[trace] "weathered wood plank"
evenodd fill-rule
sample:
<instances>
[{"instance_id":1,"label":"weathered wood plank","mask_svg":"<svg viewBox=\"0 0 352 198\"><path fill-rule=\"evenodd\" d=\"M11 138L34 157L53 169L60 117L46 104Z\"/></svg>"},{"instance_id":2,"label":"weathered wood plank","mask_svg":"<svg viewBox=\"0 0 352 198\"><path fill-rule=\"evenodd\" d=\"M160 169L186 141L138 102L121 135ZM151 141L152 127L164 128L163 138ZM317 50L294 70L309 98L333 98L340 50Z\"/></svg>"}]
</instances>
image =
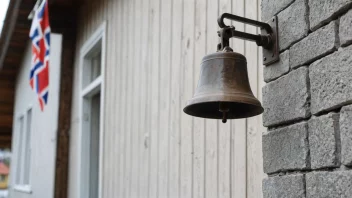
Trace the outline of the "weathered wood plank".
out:
<instances>
[{"instance_id":1,"label":"weathered wood plank","mask_svg":"<svg viewBox=\"0 0 352 198\"><path fill-rule=\"evenodd\" d=\"M199 118L194 118L193 137L193 148L194 152L193 157L193 198L203 198L205 195L205 139L205 132L204 134L205 126L205 119ZM193 68L194 66L193 85L193 91L196 88L198 81L200 73L200 67L201 61L206 52L206 24L207 14L206 10L207 2L203 0L196 0L195 5L195 27L194 37L195 41L194 48L194 61Z\"/></svg>"},{"instance_id":2,"label":"weathered wood plank","mask_svg":"<svg viewBox=\"0 0 352 198\"><path fill-rule=\"evenodd\" d=\"M140 89L141 71L140 73L141 63L140 65L141 58L134 58L132 62L132 85L133 89L132 94L133 94L132 107L131 106L132 114L132 118L131 122L132 126L132 132L131 130L132 137L131 148L132 146L131 168L132 172L131 174L130 197L138 197L138 193L139 193L138 189L139 159L139 154L138 156L139 150L139 127L140 123L138 119L139 111L139 104L138 106L140 95ZM138 29L141 25L141 20L139 19L141 12L140 13L141 7L140 9L141 3L136 0L132 0L131 3L132 8L130 21L135 24L132 30L131 36L133 37L132 48L134 48L134 52L140 50L141 43L140 38L141 31L138 31ZM136 117L137 119L132 119Z\"/></svg>"},{"instance_id":3,"label":"weathered wood plank","mask_svg":"<svg viewBox=\"0 0 352 198\"><path fill-rule=\"evenodd\" d=\"M171 50L172 54L171 69L171 85L170 122L170 135L169 140L170 144L169 161L169 193L168 197L172 198L176 198L180 197L180 145L181 141L180 136L180 126L181 122L180 117L182 112L180 111L181 107L182 109L180 96L181 94L180 82L182 81L182 77L181 73L183 72L181 65L181 41L183 22L183 0L172 0L172 13Z\"/></svg>"},{"instance_id":4,"label":"weathered wood plank","mask_svg":"<svg viewBox=\"0 0 352 198\"><path fill-rule=\"evenodd\" d=\"M126 137L128 132L127 131L128 120L126 114L128 110L127 102L128 103L127 97L128 87L127 79L128 79L127 72L128 66L127 62L128 52L127 54L128 41L127 43L128 32L126 27L128 23L127 18L128 20L128 4L126 1L122 1L121 7L122 7L121 13L122 15L122 21L123 23L121 29L122 37L124 38L123 41L124 50L122 50L121 67L123 89L122 90L122 106L119 118L121 121L122 131L121 129L122 136L120 142L121 147L122 145L122 151L120 158L120 180L119 185L120 183L120 188L119 197L126 197L126 180L125 180L127 172L126 161L125 157L127 148L129 144Z\"/></svg>"},{"instance_id":5,"label":"weathered wood plank","mask_svg":"<svg viewBox=\"0 0 352 198\"><path fill-rule=\"evenodd\" d=\"M100 176L102 180L101 187L99 194L103 197L111 197L113 189L112 181L113 175L113 170L114 165L112 161L113 152L112 147L112 143L115 134L105 135L104 131L111 131L113 121L111 121L111 118L105 115L112 115L112 109L110 106L110 102L113 98L113 92L105 91L109 89L105 84L106 81L111 81L111 74L113 73L112 68L108 68L107 65L111 65L114 59L113 60L112 54L114 53L112 43L106 42L105 48L106 52L105 56L106 58L105 65L102 65L104 74L104 94L104 99L103 103L104 113L104 119L103 123L105 124L103 127L103 141L102 152L100 158L103 159L103 167L107 167L102 169L101 168ZM107 4L108 0L103 0L100 7L98 7L96 15L93 26L96 28L104 22L103 17L105 15L109 15L110 13L108 10L109 6ZM106 38L111 38L112 34L110 26L111 21L107 21L106 34Z\"/></svg>"},{"instance_id":6,"label":"weathered wood plank","mask_svg":"<svg viewBox=\"0 0 352 198\"><path fill-rule=\"evenodd\" d=\"M246 192L246 182L247 184L246 171L247 161L246 154L247 150L246 149L246 138L247 132L246 127L247 123L246 119L239 119L241 120L236 120L232 122L232 165L231 164L232 171L231 176L232 174L232 197L237 198L247 197ZM244 16L245 12L245 0L233 0L232 7L233 13L240 16ZM234 51L239 53L244 54L245 46L245 41L240 39L232 39L233 47ZM244 23L232 22L236 29L240 31L244 31Z\"/></svg>"},{"instance_id":7,"label":"weathered wood plank","mask_svg":"<svg viewBox=\"0 0 352 198\"><path fill-rule=\"evenodd\" d=\"M115 163L113 143L116 135L116 132L110 135L108 139L104 132L104 143L102 156L103 164L109 163L109 168L110 174L107 175L101 172L102 182L102 188L107 188L101 192L103 197L114 197L112 196L114 189L113 180L116 166ZM113 115L113 109L111 106L111 102L114 98L115 92L106 92L105 90L104 94L105 98L104 102L105 108L104 106L104 123L106 123L105 128L104 126L104 131L112 131L114 123L111 118L107 117L106 115ZM98 24L104 21L104 15L106 15L107 21L106 38L114 38L112 30L112 23L114 19L109 20L112 12L112 5L109 5L110 2L107 0L103 0L102 4L103 9L100 11L99 18L99 22L97 22L97 26ZM112 80L112 76L114 68L109 68L106 66L114 63L114 59L117 55L113 55L115 51L114 47L111 42L106 42L106 56L105 71L104 76L105 78L104 83ZM109 88L104 84L104 89L109 91Z\"/></svg>"},{"instance_id":8,"label":"weathered wood plank","mask_svg":"<svg viewBox=\"0 0 352 198\"><path fill-rule=\"evenodd\" d=\"M252 189L253 189L249 195L255 197L261 198L263 197L262 188L262 180L265 176L265 174L263 170L263 165L262 142L262 132L266 131L265 127L263 125L262 115L261 115L257 117L257 133L256 133L252 149L254 150L256 155L253 158L253 162L255 165L254 164L253 168L255 172L255 176L251 182ZM264 79L263 70L264 68L263 63L263 59L262 48L258 48L259 51L258 56L258 62L257 85L258 83L257 95L258 99L262 102L262 89L265 84ZM257 20L261 20L261 10L260 3L258 3L257 6ZM258 33L260 33L259 31L258 29Z\"/></svg>"},{"instance_id":9,"label":"weathered wood plank","mask_svg":"<svg viewBox=\"0 0 352 198\"><path fill-rule=\"evenodd\" d=\"M121 175L121 161L120 163L123 148L121 147L120 143L122 136L122 130L120 121L119 117L120 113L120 109L122 106L122 78L121 66L122 52L121 48L122 44L122 36L119 30L122 23L122 15L121 9L122 11L121 1L113 1L111 15L108 21L114 19L107 28L112 30L113 41L116 42L114 46L114 51L111 55L115 57L114 62L112 65L112 72L111 81L105 80L108 82L113 82L116 87L114 97L111 102L111 107L113 110L112 123L113 121L113 127L111 131L116 134L113 144L114 153L113 157L115 160L114 172L113 177L114 182L113 183L114 188L113 192L112 197L118 197L121 190L120 187L120 179L118 179ZM113 86L108 83L106 83L106 90L111 90ZM121 13L116 16L114 13L117 11L119 13Z\"/></svg>"},{"instance_id":10,"label":"weathered wood plank","mask_svg":"<svg viewBox=\"0 0 352 198\"><path fill-rule=\"evenodd\" d=\"M150 17L151 25L149 30L150 32L152 44L151 45L151 52L152 52L150 61L151 71L150 69L151 91L151 103L148 104L151 105L150 115L151 117L150 131L151 129L150 140L151 146L150 150L151 154L150 159L150 167L149 174L150 172L149 189L149 197L157 197L158 187L158 156L159 140L158 136L159 114L159 95L160 93L158 89L159 85L158 86L159 80L158 78L159 74L159 56L155 56L155 54L160 54L160 0L152 0L150 8Z\"/></svg>"},{"instance_id":11,"label":"weathered wood plank","mask_svg":"<svg viewBox=\"0 0 352 198\"><path fill-rule=\"evenodd\" d=\"M167 197L168 176L169 142L169 117L170 105L169 100L171 92L170 91L170 79L171 75L170 71L171 59L171 45L170 47L171 29L172 24L171 21L171 11L172 7L171 0L160 0L161 6L160 21L162 34L160 34L160 53L159 60L160 64L159 81L158 86L159 84L159 121L158 142L159 140L158 155L158 197Z\"/></svg>"},{"instance_id":12,"label":"weathered wood plank","mask_svg":"<svg viewBox=\"0 0 352 198\"><path fill-rule=\"evenodd\" d=\"M219 188L219 197L229 198L230 196L230 191L231 187L230 182L231 178L230 169L230 158L231 130L231 126L230 122L224 124L219 121L218 146L218 151L219 153L218 160L219 168L218 166ZM219 14L226 13L231 13L232 8L231 1L232 0L220 0L219 3ZM225 20L226 25L231 23Z\"/></svg>"},{"instance_id":13,"label":"weathered wood plank","mask_svg":"<svg viewBox=\"0 0 352 198\"><path fill-rule=\"evenodd\" d=\"M127 76L125 75L126 67L124 61L125 61L126 51L120 46L126 46L126 39L123 37L127 36L125 28L126 20L124 20L128 17L124 15L128 12L126 12L125 5L125 1L119 1L118 5L119 9L116 12L120 13L119 24L117 27L118 36L120 41L120 44L118 54L119 59L116 66L120 69L118 71L120 79L120 99L121 101L118 109L115 110L119 112L115 121L119 123L119 128L120 132L119 139L119 155L118 188L117 197L123 197L124 187L124 182L125 166L124 162L125 146L126 145L125 140L125 134L126 132L125 127L126 123L124 114L126 110L126 102L125 98L126 92L126 84L127 86L126 80Z\"/></svg>"},{"instance_id":14,"label":"weathered wood plank","mask_svg":"<svg viewBox=\"0 0 352 198\"><path fill-rule=\"evenodd\" d=\"M132 147L132 158L131 167L132 171L131 178L131 182L130 197L138 197L138 174L139 154L138 156L139 150L139 140L138 142L139 133L138 128L140 124L137 118L139 113L139 107L138 103L140 96L140 79L141 81L140 62L141 58L133 58L132 69L132 77L133 81L132 88L133 86L132 107L131 106L132 114L131 120L132 130L132 141L131 145ZM131 16L131 20L134 25L132 29L133 33L131 35L133 38L133 42L131 46L133 46L133 51L139 51L141 42L140 37L141 31L138 31L141 24L140 24L142 20L139 19L141 14L140 9L141 3L136 0L132 0L131 3L132 9Z\"/></svg>"},{"instance_id":15,"label":"weathered wood plank","mask_svg":"<svg viewBox=\"0 0 352 198\"><path fill-rule=\"evenodd\" d=\"M206 146L205 176L205 193L207 197L219 197L218 182L218 154L219 156L218 149L218 122L215 120L211 120L207 119L206 122L206 126L205 131L206 137L205 148ZM218 37L217 33L218 27L216 20L219 14L218 9L218 1L208 0L207 3L207 54L213 53L216 51L218 42Z\"/></svg>"},{"instance_id":16,"label":"weathered wood plank","mask_svg":"<svg viewBox=\"0 0 352 198\"><path fill-rule=\"evenodd\" d=\"M149 71L149 60L150 56L149 49L149 22L149 1L143 1L142 2L141 13L142 13L140 21L142 22L141 27L144 31L141 35L141 39L142 43L140 47L141 63L141 71L142 77L140 82L141 88L141 94L140 101L141 105L140 114L139 118L141 123L139 131L140 141L140 154L139 175L139 197L148 197L149 193L149 159L150 155L149 148L150 147L149 140L149 134L150 130L149 123L149 104L150 104L149 93L148 79Z\"/></svg>"},{"instance_id":17,"label":"weathered wood plank","mask_svg":"<svg viewBox=\"0 0 352 198\"><path fill-rule=\"evenodd\" d=\"M258 157L257 152L262 152L259 150L257 150L257 145L256 138L259 134L261 137L261 132L258 131L258 116L248 119L247 130L247 192L247 196L250 197L256 196L257 192L257 186L255 185L256 181L261 180L261 178L258 179L258 175L257 158ZM248 65L248 73L251 87L253 92L256 97L259 89L258 84L258 52L259 48L255 43L251 42L246 42L246 47L245 56L247 57ZM257 20L259 19L257 10L258 8L258 4L257 0L246 0L245 16L252 19ZM245 28L246 32L256 34L258 33L258 28L251 26L246 25Z\"/></svg>"},{"instance_id":18,"label":"weathered wood plank","mask_svg":"<svg viewBox=\"0 0 352 198\"><path fill-rule=\"evenodd\" d=\"M127 100L126 104L127 108L126 113L126 125L127 123L126 132L126 146L125 161L126 165L125 172L126 172L125 177L125 181L124 186L126 190L125 197L131 197L131 193L132 167L132 158L133 136L133 132L132 130L134 118L133 117L133 86L134 72L133 74L134 67L133 62L134 64L134 59L133 55L135 50L133 45L134 41L134 32L133 32L135 24L133 24L133 18L134 12L133 1L129 0L127 4L125 9L128 11L127 26L125 26L128 34L127 41L128 42L126 48L127 54L128 52L125 66L127 67L127 74L126 72L127 78Z\"/></svg>"},{"instance_id":19,"label":"weathered wood plank","mask_svg":"<svg viewBox=\"0 0 352 198\"><path fill-rule=\"evenodd\" d=\"M194 79L193 81L194 73L193 69L194 59L194 22L195 0L185 0L183 7L184 11L183 20L182 49L182 61L181 66L183 69L183 79L181 84L182 90L181 104L184 106L187 100L191 98L193 94L194 84ZM181 118L181 191L180 196L184 198L192 197L193 158L193 126L194 122L192 117L182 113Z\"/></svg>"},{"instance_id":20,"label":"weathered wood plank","mask_svg":"<svg viewBox=\"0 0 352 198\"><path fill-rule=\"evenodd\" d=\"M116 49L119 44L114 30L118 27L115 25L119 15L114 17L114 12L116 1L104 0L100 15L100 21L97 25L103 22L107 23L106 46L106 62L104 66L105 68L104 94L105 94L104 120L106 124L103 129L104 139L103 152L101 157L103 165L108 163L109 167L109 174L104 174L104 169L101 174L102 182L102 187L106 187L108 190L101 192L102 197L116 197L115 192L116 194L117 181L116 177L118 174L118 161L119 159L117 154L118 150L118 146L116 144L117 140L120 130L116 130L117 126L117 121L113 121L116 117L116 110L114 110L114 105L119 102L118 98L120 88L116 81L120 80L115 77L116 67L107 67L110 65L116 65L117 59ZM115 81L115 89L118 91L111 91L111 84L107 84L106 82L110 82ZM107 135L106 131L112 131L111 135ZM115 42L109 42L110 38ZM106 141L109 144L105 144Z\"/></svg>"}]
</instances>

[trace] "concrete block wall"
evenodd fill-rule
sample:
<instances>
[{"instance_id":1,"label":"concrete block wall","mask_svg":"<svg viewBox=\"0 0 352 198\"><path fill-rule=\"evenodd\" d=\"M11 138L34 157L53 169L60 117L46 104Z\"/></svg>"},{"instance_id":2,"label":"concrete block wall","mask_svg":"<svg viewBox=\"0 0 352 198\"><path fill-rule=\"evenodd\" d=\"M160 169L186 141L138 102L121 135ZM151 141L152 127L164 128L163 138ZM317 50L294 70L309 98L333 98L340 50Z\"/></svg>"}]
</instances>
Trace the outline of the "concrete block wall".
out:
<instances>
[{"instance_id":1,"label":"concrete block wall","mask_svg":"<svg viewBox=\"0 0 352 198\"><path fill-rule=\"evenodd\" d=\"M267 127L267 131L263 133L263 165L264 171L268 176L263 181L263 198L318 198L322 197L337 198L352 198L352 192L352 53L352 0L262 0L262 21L268 21L273 15L278 16L279 32L280 61L264 68L264 79L267 83L263 89L263 104L265 111L263 115L263 124Z\"/></svg>"}]
</instances>

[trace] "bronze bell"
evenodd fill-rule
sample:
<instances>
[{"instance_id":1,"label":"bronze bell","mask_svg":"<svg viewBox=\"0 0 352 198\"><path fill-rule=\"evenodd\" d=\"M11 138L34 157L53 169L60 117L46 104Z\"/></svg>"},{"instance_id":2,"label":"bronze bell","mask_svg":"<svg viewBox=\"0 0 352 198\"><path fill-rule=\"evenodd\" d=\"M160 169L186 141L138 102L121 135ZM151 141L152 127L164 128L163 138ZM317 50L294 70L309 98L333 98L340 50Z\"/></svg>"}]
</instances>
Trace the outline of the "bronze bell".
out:
<instances>
[{"instance_id":1,"label":"bronze bell","mask_svg":"<svg viewBox=\"0 0 352 198\"><path fill-rule=\"evenodd\" d=\"M227 119L235 119L251 117L261 114L263 111L261 104L255 97L252 92L250 86L247 71L247 62L245 57L241 54L233 52L218 52L205 56L202 60L200 78L193 98L187 102L184 112L192 116L215 119L222 119L225 124Z\"/></svg>"}]
</instances>

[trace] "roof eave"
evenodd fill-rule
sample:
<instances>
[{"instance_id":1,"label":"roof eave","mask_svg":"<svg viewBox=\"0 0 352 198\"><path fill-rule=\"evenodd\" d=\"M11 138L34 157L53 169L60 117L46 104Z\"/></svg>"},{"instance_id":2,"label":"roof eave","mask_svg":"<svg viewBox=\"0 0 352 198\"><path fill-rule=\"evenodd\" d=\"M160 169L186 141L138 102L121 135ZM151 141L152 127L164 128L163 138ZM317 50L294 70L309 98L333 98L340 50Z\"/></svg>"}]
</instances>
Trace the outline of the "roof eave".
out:
<instances>
[{"instance_id":1,"label":"roof eave","mask_svg":"<svg viewBox=\"0 0 352 198\"><path fill-rule=\"evenodd\" d=\"M4 22L4 23L0 37L0 70L3 68L4 64L3 64L8 51L9 45L13 35L13 33L16 23L18 16L19 9L21 2L21 0L10 0L6 15Z\"/></svg>"}]
</instances>

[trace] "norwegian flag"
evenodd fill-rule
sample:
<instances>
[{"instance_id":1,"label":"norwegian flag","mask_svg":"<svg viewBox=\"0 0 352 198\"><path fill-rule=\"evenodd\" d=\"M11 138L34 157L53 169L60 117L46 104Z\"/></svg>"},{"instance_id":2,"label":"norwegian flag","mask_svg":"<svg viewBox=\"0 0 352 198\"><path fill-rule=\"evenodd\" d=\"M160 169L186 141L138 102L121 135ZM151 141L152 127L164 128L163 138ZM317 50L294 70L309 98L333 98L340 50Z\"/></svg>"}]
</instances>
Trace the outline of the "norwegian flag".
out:
<instances>
[{"instance_id":1,"label":"norwegian flag","mask_svg":"<svg viewBox=\"0 0 352 198\"><path fill-rule=\"evenodd\" d=\"M29 36L32 41L32 62L30 72L30 85L35 92L38 96L40 107L43 112L44 106L48 103L49 89L49 66L50 44L50 29L49 18L48 5L47 0L43 0L39 7L35 12Z\"/></svg>"}]
</instances>

